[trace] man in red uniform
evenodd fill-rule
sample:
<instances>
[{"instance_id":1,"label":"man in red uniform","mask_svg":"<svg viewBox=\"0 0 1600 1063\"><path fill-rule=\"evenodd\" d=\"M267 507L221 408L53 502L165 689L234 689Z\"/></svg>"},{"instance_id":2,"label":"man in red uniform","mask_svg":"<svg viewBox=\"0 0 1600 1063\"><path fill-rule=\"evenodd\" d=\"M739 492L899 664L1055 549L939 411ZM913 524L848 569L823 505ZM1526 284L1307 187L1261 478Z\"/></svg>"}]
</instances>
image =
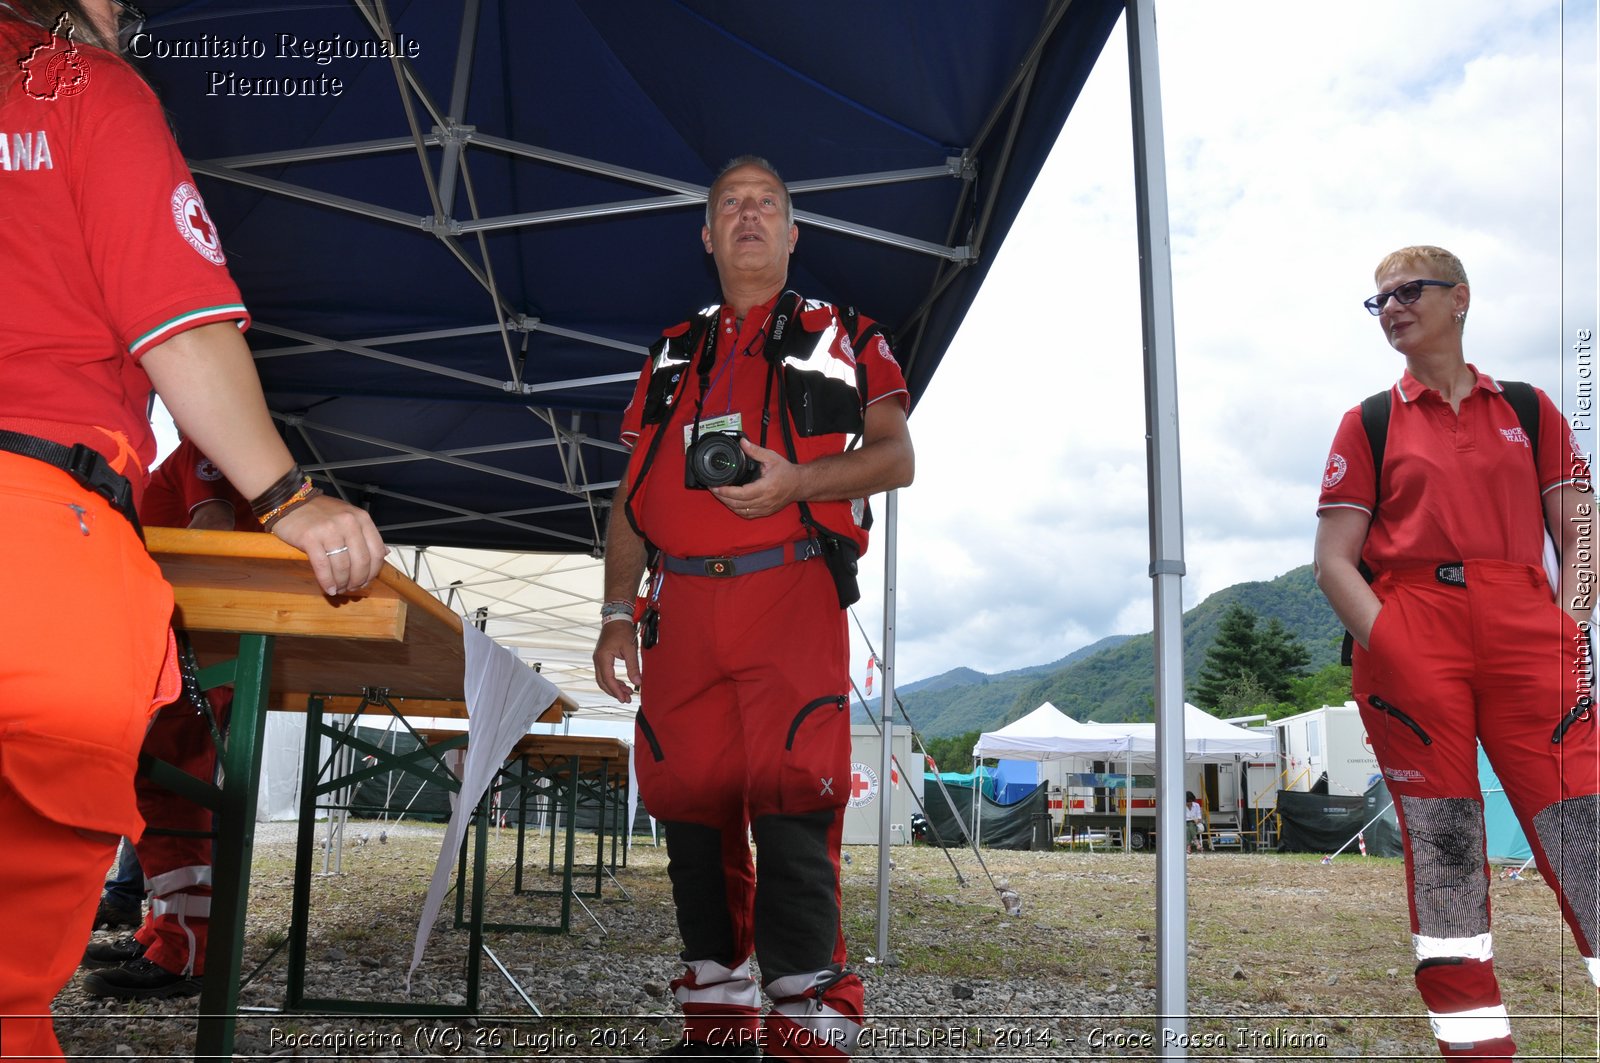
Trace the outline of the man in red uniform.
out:
<instances>
[{"instance_id":1,"label":"man in red uniform","mask_svg":"<svg viewBox=\"0 0 1600 1063\"><path fill-rule=\"evenodd\" d=\"M142 771L134 780L140 813L150 827L134 848L151 898L148 916L136 934L87 948L83 966L103 969L86 976L83 987L93 995L127 999L147 999L200 993L209 921L212 864L211 815L206 809L155 783ZM146 527L185 527L210 530L260 531L249 505L190 440L186 439L152 472L139 514ZM140 753L208 782L214 778L217 752L210 725L224 726L231 693L224 687L208 692L209 710L198 705L186 694L161 709L146 736Z\"/></svg>"},{"instance_id":2,"label":"man in red uniform","mask_svg":"<svg viewBox=\"0 0 1600 1063\"><path fill-rule=\"evenodd\" d=\"M1595 577L1591 531L1594 519L1589 467L1555 405L1535 388L1538 429L1526 428L1499 383L1464 360L1462 336L1471 295L1460 261L1443 249L1423 246L1399 250L1381 262L1376 278L1381 294L1366 302L1392 346L1406 357L1407 370L1392 390L1382 468L1375 468L1359 405L1344 415L1322 478L1316 553L1318 582L1355 640L1352 688L1402 826L1418 986L1443 1055L1511 1059L1516 1049L1494 971L1477 744L1481 741L1594 979L1600 983L1600 905L1596 837L1600 766L1586 637ZM1546 527L1552 532L1561 564L1556 596L1541 564ZM1375 575L1369 587L1357 569L1360 561Z\"/></svg>"},{"instance_id":3,"label":"man in red uniform","mask_svg":"<svg viewBox=\"0 0 1600 1063\"><path fill-rule=\"evenodd\" d=\"M913 467L905 383L887 343L875 333L856 351L851 338L868 334L835 307L785 291L788 260L798 238L787 188L766 161L742 156L712 182L702 240L718 271L725 302L666 332L654 347L624 421L623 441L633 447L629 468L614 497L607 539L604 621L594 658L600 687L624 703L642 691L636 726L641 797L665 827L686 972L672 984L685 1013L685 1037L668 1055L755 1055L758 1040L772 1059L847 1057L861 1031L863 984L844 966L838 864L849 776L848 645L843 608L855 556L866 544L862 499L910 483ZM718 457L691 446L718 433L737 433L737 450ZM740 457L758 474L708 488L695 485L738 463ZM752 952L773 1007L762 1031ZM648 563L652 575L637 629L634 603ZM753 833L761 870L755 879L746 832ZM860 434L861 446L846 450L849 435ZM626 667L627 683L614 674L619 659Z\"/></svg>"}]
</instances>

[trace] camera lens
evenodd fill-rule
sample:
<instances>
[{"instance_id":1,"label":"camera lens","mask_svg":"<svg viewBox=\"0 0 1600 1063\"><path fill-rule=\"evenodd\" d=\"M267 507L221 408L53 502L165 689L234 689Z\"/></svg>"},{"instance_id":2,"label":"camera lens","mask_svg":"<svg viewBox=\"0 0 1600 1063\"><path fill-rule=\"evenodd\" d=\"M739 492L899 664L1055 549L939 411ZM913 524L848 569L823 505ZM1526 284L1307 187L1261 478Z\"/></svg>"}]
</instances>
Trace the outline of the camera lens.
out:
<instances>
[{"instance_id":1,"label":"camera lens","mask_svg":"<svg viewBox=\"0 0 1600 1063\"><path fill-rule=\"evenodd\" d=\"M689 457L693 467L693 472L698 482L708 487L727 486L738 482L745 465L745 459L736 436L720 435L709 435L701 438L691 450Z\"/></svg>"}]
</instances>

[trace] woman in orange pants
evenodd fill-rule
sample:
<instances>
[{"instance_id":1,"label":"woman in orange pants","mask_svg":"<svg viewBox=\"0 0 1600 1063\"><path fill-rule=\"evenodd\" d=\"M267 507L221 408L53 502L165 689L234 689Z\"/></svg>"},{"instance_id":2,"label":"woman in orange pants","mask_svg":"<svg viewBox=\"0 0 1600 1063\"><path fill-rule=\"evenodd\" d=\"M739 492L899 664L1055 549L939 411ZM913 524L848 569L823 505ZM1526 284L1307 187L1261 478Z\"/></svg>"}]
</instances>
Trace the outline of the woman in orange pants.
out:
<instances>
[{"instance_id":1,"label":"woman in orange pants","mask_svg":"<svg viewBox=\"0 0 1600 1063\"><path fill-rule=\"evenodd\" d=\"M369 584L384 562L381 538L365 513L318 493L296 466L271 422L242 332L249 318L226 267L220 240L150 89L115 52L121 6L106 0L7 0L0 4L0 123L8 149L0 166L0 260L7 264L0 309L0 551L9 569L0 614L0 885L8 916L0 940L0 1050L9 1055L59 1056L49 1006L83 953L117 835L140 836L133 781L137 752L154 708L177 694L170 633L171 593L142 547L132 514L156 451L145 408L152 385L177 421L250 502L265 528L304 552L326 593L341 594Z\"/></svg>"}]
</instances>

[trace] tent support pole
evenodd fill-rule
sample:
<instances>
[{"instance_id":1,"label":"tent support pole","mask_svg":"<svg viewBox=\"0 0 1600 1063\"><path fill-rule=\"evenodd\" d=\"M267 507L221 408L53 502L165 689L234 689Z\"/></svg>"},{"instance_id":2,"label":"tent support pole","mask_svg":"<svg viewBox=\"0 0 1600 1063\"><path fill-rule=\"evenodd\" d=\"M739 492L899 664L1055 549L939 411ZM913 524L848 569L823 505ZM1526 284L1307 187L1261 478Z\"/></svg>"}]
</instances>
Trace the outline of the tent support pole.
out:
<instances>
[{"instance_id":1,"label":"tent support pole","mask_svg":"<svg viewBox=\"0 0 1600 1063\"><path fill-rule=\"evenodd\" d=\"M881 664L883 680L880 710L882 750L880 777L881 789L877 886L877 938L874 959L877 964L890 965L895 963L889 944L889 887L892 805L889 788L893 767L893 711L895 703L895 630L896 607L898 502L896 491L892 490L885 497L884 623Z\"/></svg>"},{"instance_id":2,"label":"tent support pole","mask_svg":"<svg viewBox=\"0 0 1600 1063\"><path fill-rule=\"evenodd\" d=\"M1125 21L1128 46L1146 392L1147 464L1154 621L1157 770L1157 925L1157 1005L1162 1031L1162 1057L1182 1057L1187 1033L1186 905L1183 806L1184 733L1181 581L1184 574L1176 369L1169 228L1154 0L1128 0Z\"/></svg>"}]
</instances>

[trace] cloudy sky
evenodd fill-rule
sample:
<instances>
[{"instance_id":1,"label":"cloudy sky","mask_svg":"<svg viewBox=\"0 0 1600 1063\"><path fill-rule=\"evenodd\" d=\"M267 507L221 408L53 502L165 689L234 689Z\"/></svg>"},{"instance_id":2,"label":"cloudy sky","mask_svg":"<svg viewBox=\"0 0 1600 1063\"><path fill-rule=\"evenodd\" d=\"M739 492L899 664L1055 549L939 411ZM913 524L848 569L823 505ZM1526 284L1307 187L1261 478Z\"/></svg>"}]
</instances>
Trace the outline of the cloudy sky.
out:
<instances>
[{"instance_id":1,"label":"cloudy sky","mask_svg":"<svg viewBox=\"0 0 1600 1063\"><path fill-rule=\"evenodd\" d=\"M1462 257L1474 289L1466 356L1489 373L1545 387L1569 413L1577 364L1570 348L1577 328L1595 328L1595 6L1559 2L1440 2L1322 5L1259 3L1162 5L1158 38L1170 214L1185 543L1184 608L1235 582L1269 579L1310 560L1316 494L1331 435L1342 412L1393 381L1404 367L1363 307L1378 259L1400 245L1438 243ZM1119 25L947 357L911 421L918 452L918 481L900 496L896 682L905 683L963 665L991 673L1053 660L1102 636L1151 630L1143 392L1126 41ZM881 639L882 568L870 563L858 615L876 643ZM856 681L865 674L866 645L857 634Z\"/></svg>"}]
</instances>

